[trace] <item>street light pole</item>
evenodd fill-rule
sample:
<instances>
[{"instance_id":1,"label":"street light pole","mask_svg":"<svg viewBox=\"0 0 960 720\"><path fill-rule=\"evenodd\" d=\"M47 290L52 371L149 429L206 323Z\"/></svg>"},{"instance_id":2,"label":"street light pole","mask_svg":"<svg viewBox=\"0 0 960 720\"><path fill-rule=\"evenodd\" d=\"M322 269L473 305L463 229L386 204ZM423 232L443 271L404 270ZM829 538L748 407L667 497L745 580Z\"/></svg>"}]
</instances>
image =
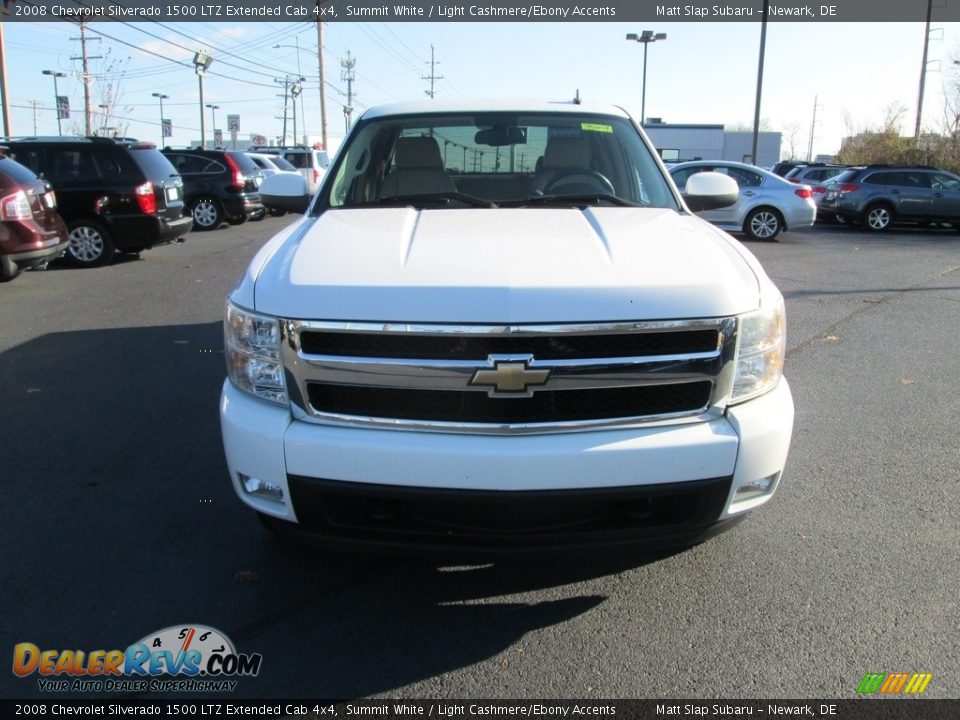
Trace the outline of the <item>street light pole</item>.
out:
<instances>
[{"instance_id":1,"label":"street light pole","mask_svg":"<svg viewBox=\"0 0 960 720\"><path fill-rule=\"evenodd\" d=\"M290 92L291 93L292 105L293 135L294 145L298 144L297 135L297 116L296 109L297 99L302 92L302 82L306 79L301 77L297 82L292 85ZM301 101L301 110L303 105Z\"/></svg>"},{"instance_id":2,"label":"street light pole","mask_svg":"<svg viewBox=\"0 0 960 720\"><path fill-rule=\"evenodd\" d=\"M103 136L106 137L107 125L109 121L110 117L109 108L110 110L110 105L106 104L98 104L98 108L102 111L103 115L103 122L101 126L102 128Z\"/></svg>"},{"instance_id":3,"label":"street light pole","mask_svg":"<svg viewBox=\"0 0 960 720\"><path fill-rule=\"evenodd\" d=\"M215 144L216 131L215 110L221 107L214 104L206 104L206 107L211 110L212 126L213 141Z\"/></svg>"},{"instance_id":4,"label":"street light pole","mask_svg":"<svg viewBox=\"0 0 960 720\"><path fill-rule=\"evenodd\" d=\"M67 73L58 72L50 70L42 70L42 74L45 75L52 76L54 82L55 102L54 104L57 118L58 130L58 135L62 135L61 115L60 110L58 86L57 79L63 77L67 77Z\"/></svg>"},{"instance_id":5,"label":"street light pole","mask_svg":"<svg viewBox=\"0 0 960 720\"><path fill-rule=\"evenodd\" d=\"M203 78L206 71L213 62L213 58L203 51L199 51L195 53L193 61L199 84L199 97L201 144L201 149L206 149L205 140L205 123L203 109L204 109L203 88Z\"/></svg>"},{"instance_id":6,"label":"street light pole","mask_svg":"<svg viewBox=\"0 0 960 720\"><path fill-rule=\"evenodd\" d=\"M765 53L767 22L769 11L769 0L764 0L762 12L760 44L758 66L754 120L753 125L751 163L755 165L759 164L759 143L762 85Z\"/></svg>"},{"instance_id":7,"label":"street light pole","mask_svg":"<svg viewBox=\"0 0 960 720\"><path fill-rule=\"evenodd\" d=\"M644 30L641 34L633 33L626 34L626 39L638 42L643 44L644 50L642 82L641 126L646 122L645 105L645 95L647 68L647 53L649 43L661 40L665 40L667 37L666 33L655 33L654 31Z\"/></svg>"},{"instance_id":8,"label":"street light pole","mask_svg":"<svg viewBox=\"0 0 960 720\"><path fill-rule=\"evenodd\" d=\"M283 100L283 123L282 140L281 145L286 145L287 141L287 128L288 106L288 100L291 82L289 76L285 75L283 80L274 79L275 83L282 84L284 89Z\"/></svg>"},{"instance_id":9,"label":"street light pole","mask_svg":"<svg viewBox=\"0 0 960 720\"><path fill-rule=\"evenodd\" d=\"M169 99L168 95L160 93L152 93L152 96L158 98L160 103L160 109L161 141L160 146L163 147L165 143L165 139L166 135L164 133L165 128L164 126L163 99Z\"/></svg>"}]
</instances>

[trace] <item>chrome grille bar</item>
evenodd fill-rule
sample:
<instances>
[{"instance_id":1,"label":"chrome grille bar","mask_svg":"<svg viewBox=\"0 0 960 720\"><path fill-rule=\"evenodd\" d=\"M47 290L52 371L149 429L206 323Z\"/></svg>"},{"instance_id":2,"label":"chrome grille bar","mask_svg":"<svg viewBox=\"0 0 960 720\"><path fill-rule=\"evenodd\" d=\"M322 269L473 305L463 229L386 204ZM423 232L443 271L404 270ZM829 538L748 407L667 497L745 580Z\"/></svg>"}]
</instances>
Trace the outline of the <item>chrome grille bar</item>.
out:
<instances>
[{"instance_id":1,"label":"chrome grille bar","mask_svg":"<svg viewBox=\"0 0 960 720\"><path fill-rule=\"evenodd\" d=\"M292 320L282 320L283 356L293 413L298 419L326 423L451 432L500 433L564 432L602 427L625 427L707 420L722 413L731 388L736 340L736 317L704 320L563 325L471 326L350 323ZM312 408L308 388L314 383L372 388L486 393L497 402L515 402L514 398L529 398L541 390L587 392L597 389L655 386L705 381L712 383L710 401L703 407L666 415L639 414L634 417L555 422L547 418L540 422L517 424L435 421L430 418L414 419L337 414ZM717 346L712 351L658 355L539 360L531 354L494 354L474 359L438 359L366 357L306 354L302 349L299 336L305 331L374 334L387 333L421 333L438 336L507 336L511 338L582 335L616 335L628 333L700 331L706 329L717 331ZM495 367L500 362L523 363L527 369L550 371L547 383L525 387L518 393L501 393L470 381L480 369Z\"/></svg>"}]
</instances>

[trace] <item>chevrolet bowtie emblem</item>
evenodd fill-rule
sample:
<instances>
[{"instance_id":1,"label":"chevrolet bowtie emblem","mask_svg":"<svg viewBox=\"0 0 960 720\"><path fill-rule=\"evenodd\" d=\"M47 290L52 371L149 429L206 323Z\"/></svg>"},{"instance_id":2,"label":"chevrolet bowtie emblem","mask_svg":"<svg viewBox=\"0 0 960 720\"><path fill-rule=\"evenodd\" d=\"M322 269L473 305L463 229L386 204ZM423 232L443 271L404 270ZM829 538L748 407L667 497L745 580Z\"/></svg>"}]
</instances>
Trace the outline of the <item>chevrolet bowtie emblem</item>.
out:
<instances>
[{"instance_id":1,"label":"chevrolet bowtie emblem","mask_svg":"<svg viewBox=\"0 0 960 720\"><path fill-rule=\"evenodd\" d=\"M495 393L530 394L528 387L545 384L550 374L550 369L530 369L527 361L494 361L494 369L477 369L470 381L470 385L490 386L489 393L492 397Z\"/></svg>"}]
</instances>

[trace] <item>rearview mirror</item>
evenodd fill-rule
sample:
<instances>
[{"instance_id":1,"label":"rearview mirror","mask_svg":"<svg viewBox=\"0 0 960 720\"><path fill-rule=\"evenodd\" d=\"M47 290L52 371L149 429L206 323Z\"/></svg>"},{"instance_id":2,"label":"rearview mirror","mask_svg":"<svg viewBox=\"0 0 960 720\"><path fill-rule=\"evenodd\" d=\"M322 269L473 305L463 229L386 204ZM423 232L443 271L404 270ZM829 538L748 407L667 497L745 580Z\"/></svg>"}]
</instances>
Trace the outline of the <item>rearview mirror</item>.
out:
<instances>
[{"instance_id":1,"label":"rearview mirror","mask_svg":"<svg viewBox=\"0 0 960 720\"><path fill-rule=\"evenodd\" d=\"M304 213L309 206L311 197L307 187L306 180L300 173L291 173L280 173L266 178L260 186L259 191L262 203L266 208L298 213Z\"/></svg>"},{"instance_id":2,"label":"rearview mirror","mask_svg":"<svg viewBox=\"0 0 960 720\"><path fill-rule=\"evenodd\" d=\"M526 144L527 140L526 128L522 128L517 126L497 126L490 128L481 130L476 133L474 138L474 142L479 145L495 146L502 146L520 144Z\"/></svg>"},{"instance_id":3,"label":"rearview mirror","mask_svg":"<svg viewBox=\"0 0 960 720\"><path fill-rule=\"evenodd\" d=\"M739 195L739 186L733 179L726 175L710 171L692 174L687 181L684 199L688 208L694 212L717 209L732 206L737 202Z\"/></svg>"}]
</instances>

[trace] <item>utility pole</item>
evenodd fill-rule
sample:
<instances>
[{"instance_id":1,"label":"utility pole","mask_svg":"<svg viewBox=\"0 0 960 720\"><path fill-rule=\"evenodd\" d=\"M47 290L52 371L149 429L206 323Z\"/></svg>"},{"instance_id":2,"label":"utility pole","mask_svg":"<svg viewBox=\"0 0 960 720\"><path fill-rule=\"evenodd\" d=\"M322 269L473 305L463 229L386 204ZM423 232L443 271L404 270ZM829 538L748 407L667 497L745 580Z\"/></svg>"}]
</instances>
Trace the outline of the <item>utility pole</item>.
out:
<instances>
[{"instance_id":1,"label":"utility pole","mask_svg":"<svg viewBox=\"0 0 960 720\"><path fill-rule=\"evenodd\" d=\"M72 57L71 60L82 60L82 72L81 77L84 84L85 131L85 135L89 136L92 134L91 121L90 89L93 79L89 73L89 60L94 59L101 59L103 56L88 56L87 51L86 20L79 20L80 33L80 37L69 38L74 41L79 40L81 43L81 56L77 57ZM89 38L89 40L100 41L100 37Z\"/></svg>"},{"instance_id":2,"label":"utility pole","mask_svg":"<svg viewBox=\"0 0 960 720\"><path fill-rule=\"evenodd\" d=\"M317 33L317 49L319 76L319 91L321 114L322 137L323 149L328 152L327 118L326 114L325 93L324 67L323 56L323 22L318 19L316 23ZM318 18L320 17L320 9L323 0L317 0Z\"/></svg>"},{"instance_id":3,"label":"utility pole","mask_svg":"<svg viewBox=\"0 0 960 720\"><path fill-rule=\"evenodd\" d=\"M10 113L9 98L7 84L6 67L3 23L0 23L0 96L2 96L2 111L3 135L8 136L12 134L12 128L10 120Z\"/></svg>"},{"instance_id":4,"label":"utility pole","mask_svg":"<svg viewBox=\"0 0 960 720\"><path fill-rule=\"evenodd\" d=\"M345 122L345 132L349 130L353 111L352 104L353 95L352 84L355 79L355 68L356 62L348 49L346 58L341 61L341 80L347 83L347 102L343 109Z\"/></svg>"},{"instance_id":5,"label":"utility pole","mask_svg":"<svg viewBox=\"0 0 960 720\"><path fill-rule=\"evenodd\" d=\"M809 141L807 157L807 161L811 163L813 156L813 144L815 135L816 119L818 107L818 96L815 95Z\"/></svg>"},{"instance_id":6,"label":"utility pole","mask_svg":"<svg viewBox=\"0 0 960 720\"><path fill-rule=\"evenodd\" d=\"M444 79L443 76L435 76L435 67L439 62L435 60L434 47L431 43L431 47L430 76L422 76L421 79L430 81L430 89L424 92L432 99L434 98L434 80Z\"/></svg>"},{"instance_id":7,"label":"utility pole","mask_svg":"<svg viewBox=\"0 0 960 720\"><path fill-rule=\"evenodd\" d=\"M32 109L33 127L33 135L36 136L37 134L37 110L41 103L36 100L30 100L29 103Z\"/></svg>"},{"instance_id":8,"label":"utility pole","mask_svg":"<svg viewBox=\"0 0 960 720\"><path fill-rule=\"evenodd\" d=\"M928 0L927 5L926 20L922 61L919 85L918 100L914 138L915 142L919 142L921 128L922 110L924 95L925 80L927 65L932 9L932 0Z\"/></svg>"}]
</instances>

